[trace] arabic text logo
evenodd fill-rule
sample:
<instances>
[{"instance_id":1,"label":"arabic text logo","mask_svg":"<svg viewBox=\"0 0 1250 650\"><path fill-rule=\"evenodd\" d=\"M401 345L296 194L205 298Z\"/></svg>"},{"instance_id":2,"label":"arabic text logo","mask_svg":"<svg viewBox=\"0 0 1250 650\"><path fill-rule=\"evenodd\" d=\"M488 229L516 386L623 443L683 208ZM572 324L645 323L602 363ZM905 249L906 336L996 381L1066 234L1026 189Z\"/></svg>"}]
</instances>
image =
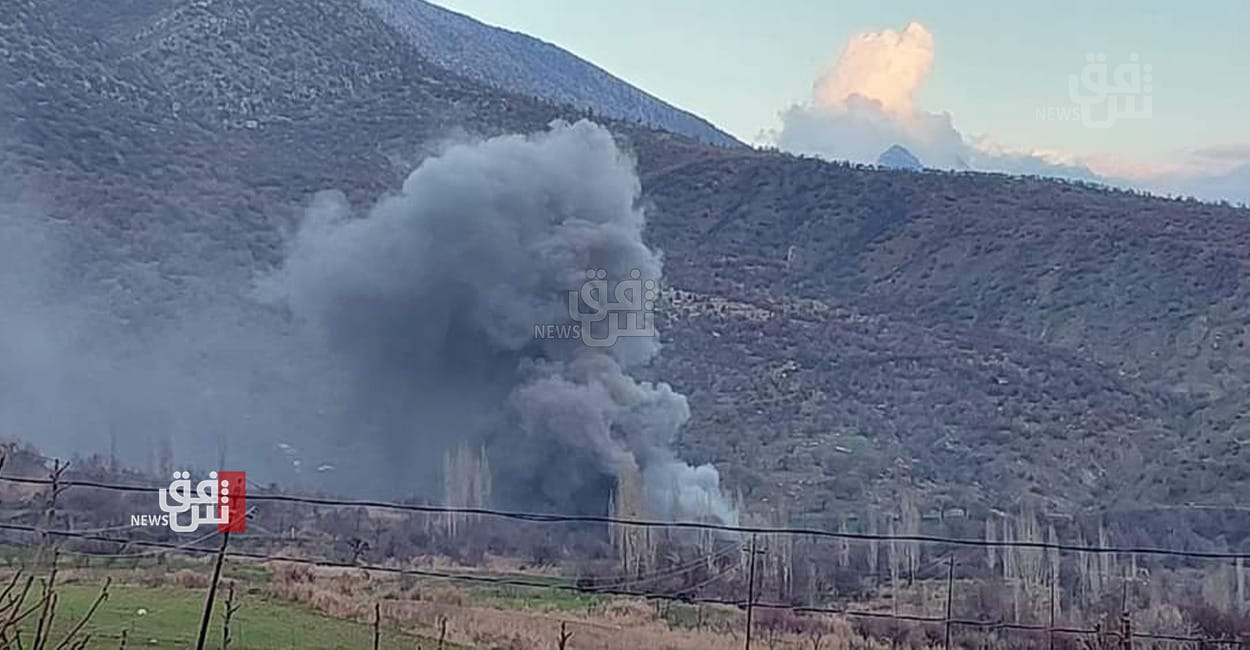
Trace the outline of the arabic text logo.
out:
<instances>
[{"instance_id":1,"label":"arabic text logo","mask_svg":"<svg viewBox=\"0 0 1250 650\"><path fill-rule=\"evenodd\" d=\"M151 525L148 522L166 524L175 532L192 532L204 525L216 525L219 532L244 532L246 528L246 472L209 472L209 478L196 483L193 491L189 471L175 472L170 487L159 489L159 506L164 515L144 515L132 516L132 525Z\"/></svg>"},{"instance_id":2,"label":"arabic text logo","mask_svg":"<svg viewBox=\"0 0 1250 650\"><path fill-rule=\"evenodd\" d=\"M1083 126L1090 128L1110 128L1120 121L1128 119L1147 119L1153 117L1153 65L1141 63L1139 54L1131 54L1127 62L1109 67L1105 54L1089 54L1079 73L1068 75L1068 95L1072 105L1037 108L1036 117L1040 120L1079 120Z\"/></svg>"},{"instance_id":3,"label":"arabic text logo","mask_svg":"<svg viewBox=\"0 0 1250 650\"><path fill-rule=\"evenodd\" d=\"M536 339L579 339L588 347L610 347L623 337L656 337L654 318L655 303L659 295L658 283L652 279L643 279L638 269L631 270L629 279L611 284L604 269L591 269L586 272L586 280L579 289L568 292L568 312L573 322L559 325L536 325L534 335Z\"/></svg>"}]
</instances>

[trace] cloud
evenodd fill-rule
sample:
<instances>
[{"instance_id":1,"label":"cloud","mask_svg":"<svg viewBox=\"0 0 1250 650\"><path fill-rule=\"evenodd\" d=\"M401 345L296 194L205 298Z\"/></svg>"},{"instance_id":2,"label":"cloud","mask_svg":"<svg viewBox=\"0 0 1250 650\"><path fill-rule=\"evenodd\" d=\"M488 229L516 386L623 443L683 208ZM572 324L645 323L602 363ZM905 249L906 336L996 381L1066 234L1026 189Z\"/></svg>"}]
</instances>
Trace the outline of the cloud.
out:
<instances>
[{"instance_id":1,"label":"cloud","mask_svg":"<svg viewBox=\"0 0 1250 650\"><path fill-rule=\"evenodd\" d=\"M882 152L895 144L905 146L928 167L969 169L973 158L982 157L954 127L951 114L925 112L917 106L917 94L930 73L935 59L935 38L923 24L912 22L899 32L890 29L852 36L842 50L835 64L814 82L810 102L785 109L781 114L782 128L765 136L779 147L791 152L873 164Z\"/></svg>"},{"instance_id":2,"label":"cloud","mask_svg":"<svg viewBox=\"0 0 1250 650\"><path fill-rule=\"evenodd\" d=\"M1079 156L1047 149L1013 149L999 145L991 137L961 134L949 113L928 112L918 105L917 94L931 72L936 54L934 35L923 25L913 21L901 31L888 29L851 36L834 64L814 82L809 102L782 110L780 129L763 134L763 139L789 152L871 164L890 146L903 145L928 168L990 171L1086 180L1168 194L1190 195L1211 200L1250 201L1250 145L1232 145L1175 153L1170 163L1158 164L1111 156Z\"/></svg>"},{"instance_id":3,"label":"cloud","mask_svg":"<svg viewBox=\"0 0 1250 650\"><path fill-rule=\"evenodd\" d=\"M771 136L774 143L782 149L790 152L865 163L874 163L880 153L894 144L902 144L919 158L926 166L959 169L967 168L966 156L969 152L960 133L953 128L950 115L913 112L905 117L886 112L878 101L852 96L841 106L794 106L782 113L782 129Z\"/></svg>"},{"instance_id":4,"label":"cloud","mask_svg":"<svg viewBox=\"0 0 1250 650\"><path fill-rule=\"evenodd\" d=\"M792 152L863 163L875 163L880 153L894 145L902 145L919 158L926 167L958 170L973 169L1014 173L1051 175L1088 180L1099 179L1081 161L1060 161L1044 152L1008 150L985 138L970 140L955 128L951 114L929 112L919 108L916 96L932 69L935 58L935 37L924 25L912 21L900 33L890 29L851 36L834 65L814 82L810 102L785 109L781 114L782 128L767 136L780 148Z\"/></svg>"},{"instance_id":5,"label":"cloud","mask_svg":"<svg viewBox=\"0 0 1250 650\"><path fill-rule=\"evenodd\" d=\"M765 136L779 147L790 152L868 163L875 162L880 153L894 144L902 144L930 167L966 168L967 149L949 114L926 113L916 108L916 95L932 68L935 54L933 34L920 23L912 22L900 32L889 30L855 35L847 42L834 65L814 82L810 103L790 107L781 113L782 129Z\"/></svg>"},{"instance_id":6,"label":"cloud","mask_svg":"<svg viewBox=\"0 0 1250 650\"><path fill-rule=\"evenodd\" d=\"M920 23L912 22L901 33L891 30L857 35L849 40L841 54L836 65L817 80L813 89L813 106L825 108L844 108L856 98L875 103L881 112L906 118L912 114L915 94L931 71L934 59L934 39L932 33Z\"/></svg>"},{"instance_id":7,"label":"cloud","mask_svg":"<svg viewBox=\"0 0 1250 650\"><path fill-rule=\"evenodd\" d=\"M1250 204L1250 144L1233 144L1198 148L1169 153L1165 160L1138 160L1115 156L1091 156L1086 160L1089 167L1112 184L1146 189L1160 194L1190 196L1208 200L1224 200Z\"/></svg>"}]
</instances>

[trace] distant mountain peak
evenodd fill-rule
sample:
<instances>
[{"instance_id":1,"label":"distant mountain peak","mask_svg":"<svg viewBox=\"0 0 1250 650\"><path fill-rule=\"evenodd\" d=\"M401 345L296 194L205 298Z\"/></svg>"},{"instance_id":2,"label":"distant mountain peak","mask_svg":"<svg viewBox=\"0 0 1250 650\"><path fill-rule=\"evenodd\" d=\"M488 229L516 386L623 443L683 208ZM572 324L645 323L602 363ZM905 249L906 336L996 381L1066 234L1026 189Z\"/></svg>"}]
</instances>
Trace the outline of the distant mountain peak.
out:
<instances>
[{"instance_id":1,"label":"distant mountain peak","mask_svg":"<svg viewBox=\"0 0 1250 650\"><path fill-rule=\"evenodd\" d=\"M896 143L880 154L877 160L877 165L893 169L922 170L924 167L920 160L906 148Z\"/></svg>"}]
</instances>

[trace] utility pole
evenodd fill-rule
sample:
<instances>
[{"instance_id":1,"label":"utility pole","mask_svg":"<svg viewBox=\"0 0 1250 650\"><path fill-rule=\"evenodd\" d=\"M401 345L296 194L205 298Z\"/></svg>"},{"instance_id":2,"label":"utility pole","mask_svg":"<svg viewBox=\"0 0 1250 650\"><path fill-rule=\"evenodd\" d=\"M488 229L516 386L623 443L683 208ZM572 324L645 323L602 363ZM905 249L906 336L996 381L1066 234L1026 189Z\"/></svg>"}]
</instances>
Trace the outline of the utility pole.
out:
<instances>
[{"instance_id":1,"label":"utility pole","mask_svg":"<svg viewBox=\"0 0 1250 650\"><path fill-rule=\"evenodd\" d=\"M1054 650L1054 643L1055 639L1054 635L1055 619L1056 595L1057 585L1055 581L1054 571L1048 572L1049 600L1049 618L1047 630L1048 642L1048 650Z\"/></svg>"},{"instance_id":2,"label":"utility pole","mask_svg":"<svg viewBox=\"0 0 1250 650\"><path fill-rule=\"evenodd\" d=\"M1133 643L1132 638L1132 631L1131 618L1127 608L1128 604L1129 578L1128 566L1124 570L1123 588L1121 608L1121 641L1123 650L1132 650Z\"/></svg>"},{"instance_id":3,"label":"utility pole","mask_svg":"<svg viewBox=\"0 0 1250 650\"><path fill-rule=\"evenodd\" d=\"M746 623L745 646L746 650L751 650L752 633L753 623L753 609L755 597L755 581L756 565L757 543L757 535L752 535L749 551L750 557L749 561L748 584L748 596L746 610Z\"/></svg>"},{"instance_id":4,"label":"utility pole","mask_svg":"<svg viewBox=\"0 0 1250 650\"><path fill-rule=\"evenodd\" d=\"M951 646L951 628L953 597L954 552L948 559L948 572L947 591L945 621L945 630L944 649L949 650Z\"/></svg>"},{"instance_id":5,"label":"utility pole","mask_svg":"<svg viewBox=\"0 0 1250 650\"><path fill-rule=\"evenodd\" d=\"M221 544L217 554L211 583L204 607L197 643L196 650L204 650L207 638L207 634L215 597L226 554L229 536L229 532L223 532Z\"/></svg>"}]
</instances>

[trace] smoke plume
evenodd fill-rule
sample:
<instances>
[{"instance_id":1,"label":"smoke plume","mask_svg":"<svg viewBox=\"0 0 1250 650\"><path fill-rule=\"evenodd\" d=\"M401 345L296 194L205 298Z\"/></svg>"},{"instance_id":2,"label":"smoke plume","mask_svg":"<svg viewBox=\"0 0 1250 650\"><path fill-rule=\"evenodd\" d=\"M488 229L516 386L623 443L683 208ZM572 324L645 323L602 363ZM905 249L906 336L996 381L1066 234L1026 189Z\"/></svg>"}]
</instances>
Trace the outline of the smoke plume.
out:
<instances>
[{"instance_id":1,"label":"smoke plume","mask_svg":"<svg viewBox=\"0 0 1250 650\"><path fill-rule=\"evenodd\" d=\"M351 378L350 407L352 435L376 440L393 476L425 472L456 444L481 444L488 450L497 493L514 505L602 513L617 477L633 471L642 475L649 509L658 517L735 519L721 496L718 473L709 465L694 468L676 458L669 445L690 414L685 398L666 384L636 381L629 372L660 352L654 336L623 337L609 347L590 347L580 340L536 339L535 326L573 323L568 298L584 284L589 269L603 269L609 278L660 278L661 257L643 242L644 215L639 206L640 185L632 163L605 129L585 121L529 136L509 136L454 147L411 172L398 194L381 199L363 214L355 215L341 193L319 194L293 239L283 266L259 284L262 298L288 307L295 319L324 342Z\"/></svg>"},{"instance_id":2,"label":"smoke plume","mask_svg":"<svg viewBox=\"0 0 1250 650\"><path fill-rule=\"evenodd\" d=\"M102 250L111 243L87 239L75 224L52 221L40 205L0 200L0 439L21 439L51 456L78 461L95 454L110 454L126 466L151 471L157 470L157 448L168 448L180 469L246 468L260 481L295 482L291 463L274 450L278 441L295 441L319 459L331 449L329 425L319 413L334 397L342 382L321 359L321 351L290 336L277 316L243 301L236 290L216 287L190 291L166 318L142 317L155 301L146 290L161 279L146 263L101 264L75 253L75 243L84 239ZM141 316L129 321L118 318L117 306Z\"/></svg>"}]
</instances>

